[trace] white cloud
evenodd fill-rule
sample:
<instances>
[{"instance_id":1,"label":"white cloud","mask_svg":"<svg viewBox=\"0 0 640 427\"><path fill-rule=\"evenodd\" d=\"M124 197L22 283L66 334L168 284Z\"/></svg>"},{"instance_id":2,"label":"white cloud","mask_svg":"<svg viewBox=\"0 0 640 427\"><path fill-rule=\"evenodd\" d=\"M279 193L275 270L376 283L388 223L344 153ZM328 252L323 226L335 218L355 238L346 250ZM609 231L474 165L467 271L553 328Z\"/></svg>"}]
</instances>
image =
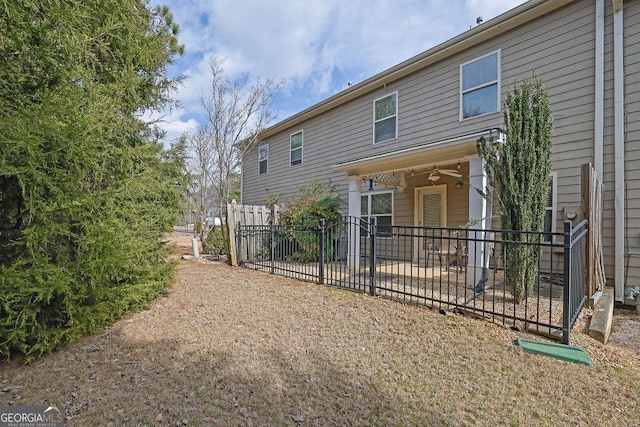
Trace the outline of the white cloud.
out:
<instances>
[{"instance_id":1,"label":"white cloud","mask_svg":"<svg viewBox=\"0 0 640 427\"><path fill-rule=\"evenodd\" d=\"M142 116L142 120L149 122L154 122L154 125L167 133L163 139L166 144L178 139L183 134L197 129L199 125L198 121L194 118L183 118L183 112L174 110L167 112L156 112L146 113Z\"/></svg>"},{"instance_id":2,"label":"white cloud","mask_svg":"<svg viewBox=\"0 0 640 427\"><path fill-rule=\"evenodd\" d=\"M212 54L227 57L226 71L232 76L246 74L268 76L276 75L280 77L291 78L308 74L313 66L315 53L313 48L325 28L326 20L334 4L330 1L316 2L294 2L287 0L275 0L267 2L253 2L233 0L220 0L213 2L206 1L181 3L175 2L169 7L181 27L180 40L186 45L187 53L197 55Z\"/></svg>"},{"instance_id":3,"label":"white cloud","mask_svg":"<svg viewBox=\"0 0 640 427\"><path fill-rule=\"evenodd\" d=\"M198 128L198 123L195 119L191 118L184 121L180 118L166 117L159 123L162 129L167 132L166 140L172 141L180 137L184 132L190 132Z\"/></svg>"},{"instance_id":4,"label":"white cloud","mask_svg":"<svg viewBox=\"0 0 640 427\"><path fill-rule=\"evenodd\" d=\"M266 1L234 0L152 0L152 4L168 3L176 22L182 27L178 38L185 45L186 55L178 60L180 73L190 75L178 95L187 111L172 116L176 123L191 123L190 120L197 120L201 110L199 99L209 84L208 58L212 55L225 59L224 68L229 77L249 79L259 76L286 79L289 84L276 100L275 109L288 114L309 106L347 87L347 82L357 83L475 26L476 16L482 16L486 21L524 2L524 0L450 0L444 5L440 0L355 0L349 1L333 0L313 1L274 0Z\"/></svg>"},{"instance_id":5,"label":"white cloud","mask_svg":"<svg viewBox=\"0 0 640 427\"><path fill-rule=\"evenodd\" d=\"M210 55L206 55L205 57L196 62L192 62L183 72L186 78L183 82L178 92L183 103L184 108L189 112L194 113L200 109L200 98L210 85L210 76L209 59Z\"/></svg>"}]
</instances>

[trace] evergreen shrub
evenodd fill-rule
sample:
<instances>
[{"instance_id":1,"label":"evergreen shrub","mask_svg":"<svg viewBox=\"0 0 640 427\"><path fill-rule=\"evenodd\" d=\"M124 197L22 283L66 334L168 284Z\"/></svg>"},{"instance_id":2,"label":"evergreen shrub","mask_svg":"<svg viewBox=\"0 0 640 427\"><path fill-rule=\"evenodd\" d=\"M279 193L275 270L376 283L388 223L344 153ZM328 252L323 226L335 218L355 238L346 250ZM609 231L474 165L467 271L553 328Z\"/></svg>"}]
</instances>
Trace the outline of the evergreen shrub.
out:
<instances>
[{"instance_id":1,"label":"evergreen shrub","mask_svg":"<svg viewBox=\"0 0 640 427\"><path fill-rule=\"evenodd\" d=\"M166 76L166 65L183 50L176 41L177 28L166 8L149 9L145 0L128 0L119 2L83 1L81 7L75 2L53 0L4 2L0 22L4 34L0 39L0 135L0 358L9 359L15 352L24 354L27 361L108 325L128 311L140 309L167 290L173 275L173 266L166 261L167 250L160 242L162 234L176 222L182 198L184 154L179 144L167 149L157 142L150 126L141 120L143 112L165 106L175 82Z\"/></svg>"},{"instance_id":2,"label":"evergreen shrub","mask_svg":"<svg viewBox=\"0 0 640 427\"><path fill-rule=\"evenodd\" d=\"M538 273L543 234L537 234L544 231L545 213L551 168L552 118L547 91L540 79L535 77L516 83L507 96L504 115L506 138L503 144L481 139L478 143L478 152L486 162L486 170L497 193L501 223L505 248L505 280L518 304L532 294Z\"/></svg>"},{"instance_id":3,"label":"evergreen shrub","mask_svg":"<svg viewBox=\"0 0 640 427\"><path fill-rule=\"evenodd\" d=\"M319 260L320 246L318 229L321 219L324 219L326 228L335 228L341 226L343 217L342 210L344 202L336 191L335 185L325 181L313 181L307 186L303 185L298 188L298 194L285 202L280 218L280 225L287 226L288 242L281 242L289 248L295 248L293 255L294 259L301 262L310 262ZM330 257L333 246L325 244L325 256Z\"/></svg>"}]
</instances>

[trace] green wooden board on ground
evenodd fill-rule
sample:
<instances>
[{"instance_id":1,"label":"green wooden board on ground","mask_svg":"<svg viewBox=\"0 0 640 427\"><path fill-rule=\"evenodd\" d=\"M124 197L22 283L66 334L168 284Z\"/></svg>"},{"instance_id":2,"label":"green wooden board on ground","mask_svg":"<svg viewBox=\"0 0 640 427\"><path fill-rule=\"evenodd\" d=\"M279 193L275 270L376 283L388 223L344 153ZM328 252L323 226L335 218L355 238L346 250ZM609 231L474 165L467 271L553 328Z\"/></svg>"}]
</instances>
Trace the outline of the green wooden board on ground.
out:
<instances>
[{"instance_id":1,"label":"green wooden board on ground","mask_svg":"<svg viewBox=\"0 0 640 427\"><path fill-rule=\"evenodd\" d=\"M516 343L524 350L531 353L545 355L566 361L592 366L593 363L589 356L583 348L561 344L544 342L530 339L518 338Z\"/></svg>"}]
</instances>

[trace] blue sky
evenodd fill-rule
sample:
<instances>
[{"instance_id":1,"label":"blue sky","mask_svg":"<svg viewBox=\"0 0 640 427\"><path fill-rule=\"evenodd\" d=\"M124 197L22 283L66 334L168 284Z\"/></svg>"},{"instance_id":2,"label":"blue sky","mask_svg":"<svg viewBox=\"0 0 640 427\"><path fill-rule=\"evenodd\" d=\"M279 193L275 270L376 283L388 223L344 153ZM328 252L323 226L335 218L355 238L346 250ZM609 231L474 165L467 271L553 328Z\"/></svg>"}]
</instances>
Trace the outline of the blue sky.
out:
<instances>
[{"instance_id":1,"label":"blue sky","mask_svg":"<svg viewBox=\"0 0 640 427\"><path fill-rule=\"evenodd\" d=\"M180 28L179 40L185 47L185 53L169 70L170 76L185 75L189 77L175 95L183 103L183 109L165 112L160 127L167 131L167 140L171 140L186 132L194 130L202 120L202 109L198 100L209 84L208 60L212 55L225 59L224 68L227 75L240 81L250 81L257 77L272 77L286 81L285 88L275 97L273 107L279 121L347 88L348 83L356 84L475 26L477 17L482 16L486 21L524 2L522 0L375 0L150 0L151 5L167 4Z\"/></svg>"}]
</instances>

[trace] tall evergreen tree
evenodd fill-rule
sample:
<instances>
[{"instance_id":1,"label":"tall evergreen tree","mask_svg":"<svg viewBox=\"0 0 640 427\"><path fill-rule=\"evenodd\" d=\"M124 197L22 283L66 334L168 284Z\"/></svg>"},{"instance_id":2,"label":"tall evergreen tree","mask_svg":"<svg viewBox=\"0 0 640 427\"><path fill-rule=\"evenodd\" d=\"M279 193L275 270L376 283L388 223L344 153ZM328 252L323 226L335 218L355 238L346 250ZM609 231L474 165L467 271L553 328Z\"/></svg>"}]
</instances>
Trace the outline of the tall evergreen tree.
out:
<instances>
[{"instance_id":1,"label":"tall evergreen tree","mask_svg":"<svg viewBox=\"0 0 640 427\"><path fill-rule=\"evenodd\" d=\"M4 0L0 15L0 160L0 353L7 359L16 350L32 358L113 321L125 311L145 304L170 284L171 267L166 264L159 240L160 234L175 221L181 196L180 182L176 173L181 161L178 149L167 152L152 139L152 129L140 119L144 112L167 104L176 81L167 77L166 66L183 50L176 40L177 29L167 8L149 9L146 0L89 0L78 2L63 0Z\"/></svg>"},{"instance_id":2,"label":"tall evergreen tree","mask_svg":"<svg viewBox=\"0 0 640 427\"><path fill-rule=\"evenodd\" d=\"M505 252L505 276L507 284L518 304L533 292L533 286L537 276L541 249L540 243L543 236L535 233L544 232L545 212L551 166L552 118L547 92L541 80L535 76L515 84L507 96L504 115L506 138L504 143L495 144L482 138L478 144L478 152L485 161L485 168L496 190L502 229L517 231L504 233L503 238L506 243Z\"/></svg>"}]
</instances>

